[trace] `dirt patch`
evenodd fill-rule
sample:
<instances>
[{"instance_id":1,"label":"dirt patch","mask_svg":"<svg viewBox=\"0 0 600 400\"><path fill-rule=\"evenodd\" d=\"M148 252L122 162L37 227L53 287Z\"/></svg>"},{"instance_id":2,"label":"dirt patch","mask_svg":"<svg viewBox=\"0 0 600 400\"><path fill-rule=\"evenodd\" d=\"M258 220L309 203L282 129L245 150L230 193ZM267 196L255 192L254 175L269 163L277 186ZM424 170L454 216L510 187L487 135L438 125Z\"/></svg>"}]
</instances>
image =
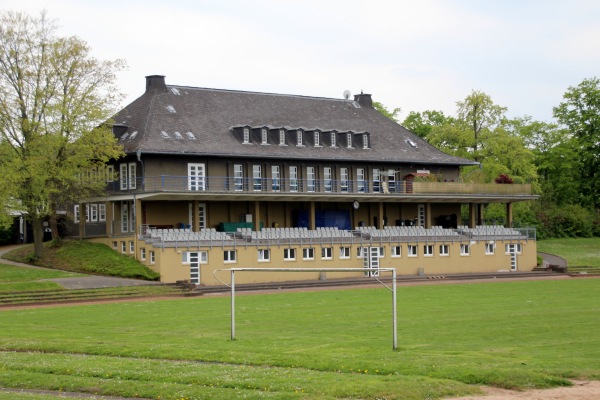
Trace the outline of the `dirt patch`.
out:
<instances>
[{"instance_id":1,"label":"dirt patch","mask_svg":"<svg viewBox=\"0 0 600 400\"><path fill-rule=\"evenodd\" d=\"M574 385L570 387L562 387L550 389L539 389L527 391L517 391L488 387L480 387L486 395L479 395L454 398L448 398L445 400L583 400L600 399L600 381L572 381Z\"/></svg>"}]
</instances>

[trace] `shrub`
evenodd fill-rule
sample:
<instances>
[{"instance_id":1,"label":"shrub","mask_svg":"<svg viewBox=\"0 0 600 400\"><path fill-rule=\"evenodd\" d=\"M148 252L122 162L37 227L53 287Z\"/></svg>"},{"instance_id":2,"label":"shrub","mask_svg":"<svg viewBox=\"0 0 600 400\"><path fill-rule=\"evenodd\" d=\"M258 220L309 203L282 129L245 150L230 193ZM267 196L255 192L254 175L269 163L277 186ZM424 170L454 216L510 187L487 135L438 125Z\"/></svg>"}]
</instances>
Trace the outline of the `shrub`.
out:
<instances>
[{"instance_id":1,"label":"shrub","mask_svg":"<svg viewBox=\"0 0 600 400\"><path fill-rule=\"evenodd\" d=\"M512 184L514 183L512 178L507 174L500 174L496 179L495 177L495 182L498 184Z\"/></svg>"}]
</instances>

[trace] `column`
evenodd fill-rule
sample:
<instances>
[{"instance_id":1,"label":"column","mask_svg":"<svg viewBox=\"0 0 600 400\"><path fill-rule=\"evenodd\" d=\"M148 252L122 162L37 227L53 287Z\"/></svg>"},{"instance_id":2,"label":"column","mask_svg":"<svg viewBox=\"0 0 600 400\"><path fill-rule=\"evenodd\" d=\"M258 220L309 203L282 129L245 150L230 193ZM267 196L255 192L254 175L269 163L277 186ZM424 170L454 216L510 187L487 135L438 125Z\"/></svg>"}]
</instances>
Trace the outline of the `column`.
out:
<instances>
[{"instance_id":1,"label":"column","mask_svg":"<svg viewBox=\"0 0 600 400\"><path fill-rule=\"evenodd\" d=\"M308 204L310 205L309 210L309 230L315 230L316 228L316 210L315 203L316 202L312 201Z\"/></svg>"},{"instance_id":2,"label":"column","mask_svg":"<svg viewBox=\"0 0 600 400\"><path fill-rule=\"evenodd\" d=\"M507 226L509 227L513 227L513 210L512 203L506 203L506 214Z\"/></svg>"},{"instance_id":3,"label":"column","mask_svg":"<svg viewBox=\"0 0 600 400\"><path fill-rule=\"evenodd\" d=\"M475 228L477 224L477 213L478 215L477 209L477 205L473 203L469 203L469 227L471 228Z\"/></svg>"},{"instance_id":4,"label":"column","mask_svg":"<svg viewBox=\"0 0 600 400\"><path fill-rule=\"evenodd\" d=\"M425 203L425 228L428 229L432 227L432 218L431 207L431 203Z\"/></svg>"},{"instance_id":5,"label":"column","mask_svg":"<svg viewBox=\"0 0 600 400\"><path fill-rule=\"evenodd\" d=\"M260 203L259 201L255 201L254 204L254 212L253 219L255 231L260 231Z\"/></svg>"}]
</instances>

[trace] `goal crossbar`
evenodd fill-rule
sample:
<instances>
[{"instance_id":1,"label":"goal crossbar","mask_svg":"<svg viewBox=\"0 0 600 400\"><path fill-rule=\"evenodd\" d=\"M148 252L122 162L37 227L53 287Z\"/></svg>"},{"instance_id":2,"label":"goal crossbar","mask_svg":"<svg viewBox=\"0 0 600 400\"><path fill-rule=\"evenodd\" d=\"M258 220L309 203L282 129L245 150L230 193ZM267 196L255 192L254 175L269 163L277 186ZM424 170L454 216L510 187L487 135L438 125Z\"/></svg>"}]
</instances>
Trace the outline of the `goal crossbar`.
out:
<instances>
[{"instance_id":1,"label":"goal crossbar","mask_svg":"<svg viewBox=\"0 0 600 400\"><path fill-rule=\"evenodd\" d=\"M235 273L238 272L366 272L370 271L385 272L391 272L392 276L392 286L391 290L392 294L392 318L393 340L393 349L397 350L397 317L396 294L396 268L231 268L229 269L220 269L213 271L230 271L231 277L231 340L235 340L236 333L235 326Z\"/></svg>"}]
</instances>

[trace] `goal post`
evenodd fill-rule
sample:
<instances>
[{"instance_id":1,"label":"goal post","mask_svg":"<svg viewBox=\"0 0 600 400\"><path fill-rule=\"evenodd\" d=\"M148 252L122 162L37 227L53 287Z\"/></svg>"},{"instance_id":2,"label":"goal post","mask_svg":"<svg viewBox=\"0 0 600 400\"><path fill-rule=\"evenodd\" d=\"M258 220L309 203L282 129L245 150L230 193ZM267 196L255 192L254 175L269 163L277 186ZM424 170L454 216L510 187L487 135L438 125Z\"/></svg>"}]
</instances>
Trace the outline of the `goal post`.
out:
<instances>
[{"instance_id":1,"label":"goal post","mask_svg":"<svg viewBox=\"0 0 600 400\"><path fill-rule=\"evenodd\" d=\"M397 316L396 293L396 268L231 268L229 269L220 269L213 271L230 271L231 277L231 340L235 340L236 335L235 314L235 272L241 272L323 272L379 272L377 273L390 272L392 275L392 287L390 288L385 285L392 293L392 322L393 350L397 350ZM373 274L372 276L378 276Z\"/></svg>"}]
</instances>

